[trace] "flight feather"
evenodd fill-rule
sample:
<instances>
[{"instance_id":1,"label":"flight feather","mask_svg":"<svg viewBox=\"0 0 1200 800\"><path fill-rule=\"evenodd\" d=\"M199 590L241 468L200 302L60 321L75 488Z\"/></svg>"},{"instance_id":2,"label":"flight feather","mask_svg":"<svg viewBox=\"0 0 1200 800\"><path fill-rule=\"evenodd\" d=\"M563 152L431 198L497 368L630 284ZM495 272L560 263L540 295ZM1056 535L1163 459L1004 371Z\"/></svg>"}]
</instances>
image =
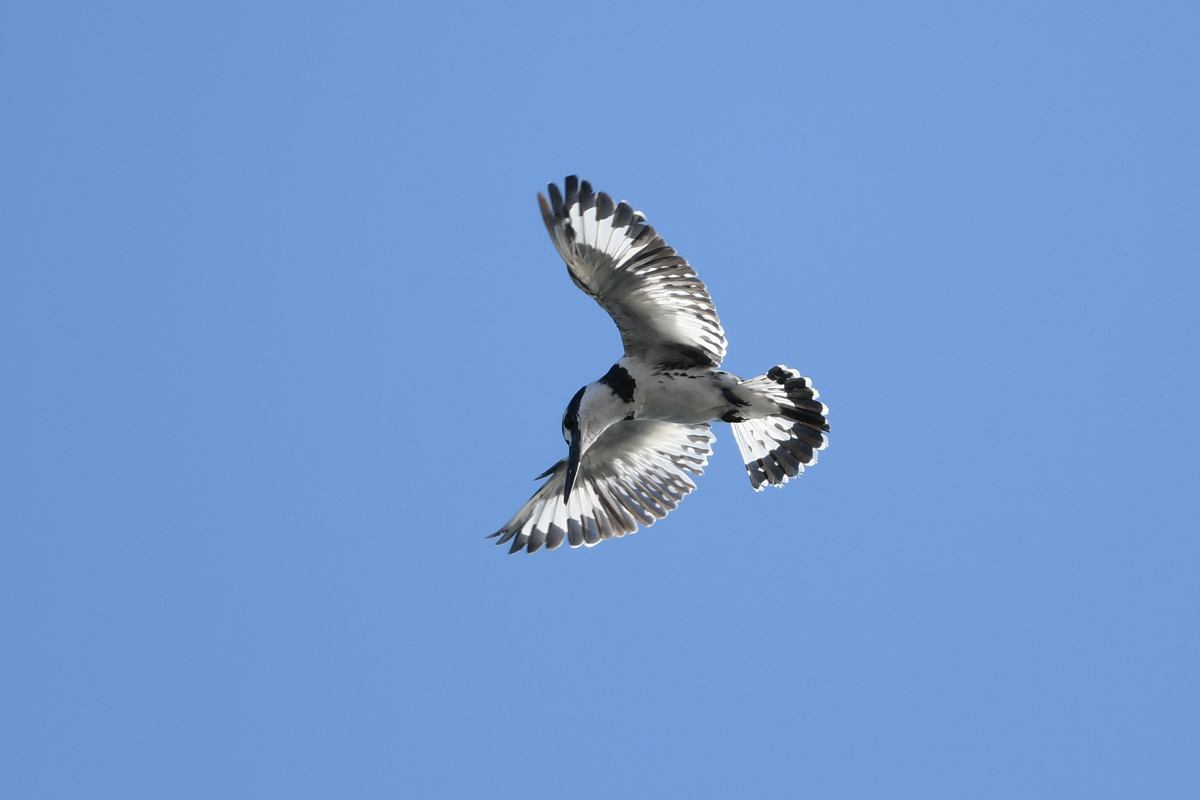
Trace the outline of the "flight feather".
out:
<instances>
[{"instance_id":1,"label":"flight feather","mask_svg":"<svg viewBox=\"0 0 1200 800\"><path fill-rule=\"evenodd\" d=\"M612 317L621 333L625 354L665 368L717 367L725 356L727 341L709 292L693 268L646 223L645 216L623 201L616 203L608 194L594 192L588 182L567 177L562 193L554 183L548 186L549 198L539 193L539 204L546 227L575 284L596 300Z\"/></svg>"}]
</instances>

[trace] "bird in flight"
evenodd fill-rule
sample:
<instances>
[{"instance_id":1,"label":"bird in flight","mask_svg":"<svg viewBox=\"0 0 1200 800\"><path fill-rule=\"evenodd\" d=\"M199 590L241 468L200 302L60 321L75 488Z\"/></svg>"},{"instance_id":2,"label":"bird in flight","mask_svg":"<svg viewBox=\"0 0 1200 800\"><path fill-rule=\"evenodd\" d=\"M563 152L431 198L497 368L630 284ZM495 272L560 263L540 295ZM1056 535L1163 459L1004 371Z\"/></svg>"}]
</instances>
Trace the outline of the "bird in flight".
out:
<instances>
[{"instance_id":1,"label":"bird in flight","mask_svg":"<svg viewBox=\"0 0 1200 800\"><path fill-rule=\"evenodd\" d=\"M817 462L817 452L827 447L827 410L809 379L782 365L748 380L718 369L728 345L709 292L693 268L648 225L643 214L570 175L561 191L552 183L538 198L545 225L575 284L609 312L621 334L625 355L599 380L581 388L569 402L561 424L569 454L537 478L547 480L496 536L500 545L512 541L510 553L556 548L566 541L574 548L629 534L667 515L695 486L691 476L703 474L715 438L709 423L720 421L730 424L754 489L783 484Z\"/></svg>"}]
</instances>

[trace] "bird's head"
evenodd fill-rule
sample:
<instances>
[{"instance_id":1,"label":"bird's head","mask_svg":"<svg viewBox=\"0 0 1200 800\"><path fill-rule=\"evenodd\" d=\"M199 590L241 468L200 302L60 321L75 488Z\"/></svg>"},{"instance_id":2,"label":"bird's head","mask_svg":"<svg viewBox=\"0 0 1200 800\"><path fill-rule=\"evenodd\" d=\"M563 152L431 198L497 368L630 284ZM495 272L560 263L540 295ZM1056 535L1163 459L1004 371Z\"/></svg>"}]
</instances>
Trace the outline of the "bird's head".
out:
<instances>
[{"instance_id":1,"label":"bird's head","mask_svg":"<svg viewBox=\"0 0 1200 800\"><path fill-rule=\"evenodd\" d=\"M562 424L563 436L569 448L564 496L564 502L569 499L583 454L612 424L625 418L629 412L628 404L601 380L580 389L571 400L564 414Z\"/></svg>"}]
</instances>

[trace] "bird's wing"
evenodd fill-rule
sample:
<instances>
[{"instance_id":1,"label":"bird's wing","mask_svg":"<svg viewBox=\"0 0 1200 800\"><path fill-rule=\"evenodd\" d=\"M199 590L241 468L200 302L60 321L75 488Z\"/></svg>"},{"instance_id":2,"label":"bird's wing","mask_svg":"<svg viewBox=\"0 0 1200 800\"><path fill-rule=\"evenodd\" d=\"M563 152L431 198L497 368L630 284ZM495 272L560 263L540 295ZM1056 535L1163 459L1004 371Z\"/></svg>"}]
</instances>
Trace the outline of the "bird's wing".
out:
<instances>
[{"instance_id":1,"label":"bird's wing","mask_svg":"<svg viewBox=\"0 0 1200 800\"><path fill-rule=\"evenodd\" d=\"M553 183L548 186L550 200L539 193L539 204L548 231L574 282L610 313L620 331L626 354L663 367L718 366L726 354L727 341L707 288L690 265L645 222L645 217L625 202L615 203L606 193L594 193L590 185L571 176L565 180L565 197Z\"/></svg>"},{"instance_id":2,"label":"bird's wing","mask_svg":"<svg viewBox=\"0 0 1200 800\"><path fill-rule=\"evenodd\" d=\"M715 437L707 424L683 424L649 420L623 420L609 427L583 455L569 502L563 502L566 462L562 460L548 471L549 479L505 526L493 535L501 545L513 539L512 554L523 548L532 553L544 546L555 550L566 538L572 547L595 545L602 540L635 532L639 523L647 527L670 512L696 486L689 475L702 475Z\"/></svg>"}]
</instances>

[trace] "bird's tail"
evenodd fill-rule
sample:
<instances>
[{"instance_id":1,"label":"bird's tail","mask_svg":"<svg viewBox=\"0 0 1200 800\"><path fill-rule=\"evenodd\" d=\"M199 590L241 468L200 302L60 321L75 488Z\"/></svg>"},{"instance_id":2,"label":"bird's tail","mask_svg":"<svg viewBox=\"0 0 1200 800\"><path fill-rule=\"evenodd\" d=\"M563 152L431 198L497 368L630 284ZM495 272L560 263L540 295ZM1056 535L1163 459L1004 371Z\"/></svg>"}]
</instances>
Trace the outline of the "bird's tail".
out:
<instances>
[{"instance_id":1,"label":"bird's tail","mask_svg":"<svg viewBox=\"0 0 1200 800\"><path fill-rule=\"evenodd\" d=\"M743 382L738 391L747 390L777 406L779 410L770 416L735 421L731 426L754 489L759 492L765 484L780 486L817 462L817 453L828 445L827 406L817 400L819 394L812 386L811 380L784 366L776 366L764 374Z\"/></svg>"}]
</instances>

